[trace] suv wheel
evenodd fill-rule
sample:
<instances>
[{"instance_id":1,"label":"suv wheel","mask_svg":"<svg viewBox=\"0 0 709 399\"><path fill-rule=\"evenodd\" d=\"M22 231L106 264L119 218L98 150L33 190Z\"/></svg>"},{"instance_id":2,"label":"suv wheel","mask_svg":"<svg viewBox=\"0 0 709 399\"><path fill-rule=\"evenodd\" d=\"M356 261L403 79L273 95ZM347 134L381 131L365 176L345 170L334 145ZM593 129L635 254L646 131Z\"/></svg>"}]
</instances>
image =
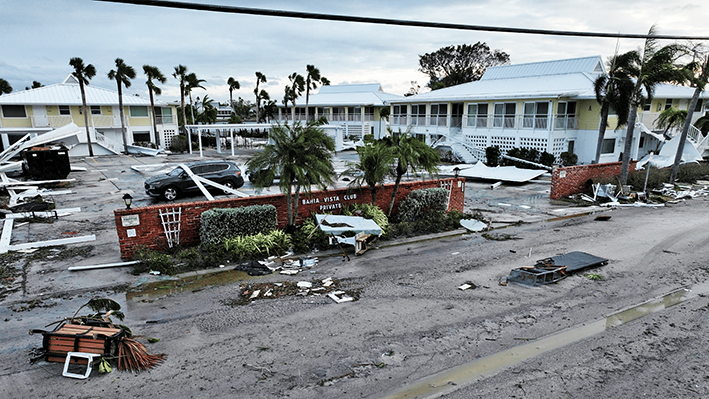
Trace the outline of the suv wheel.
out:
<instances>
[{"instance_id":1,"label":"suv wheel","mask_svg":"<svg viewBox=\"0 0 709 399\"><path fill-rule=\"evenodd\" d=\"M230 180L231 181L226 181L222 183L222 185L231 189L234 189L235 187L235 186L234 182ZM225 190L222 190L225 195L231 194L231 193Z\"/></svg>"},{"instance_id":2,"label":"suv wheel","mask_svg":"<svg viewBox=\"0 0 709 399\"><path fill-rule=\"evenodd\" d=\"M163 196L166 200L171 201L176 199L178 195L178 191L175 187L169 186L171 187L166 187L163 191Z\"/></svg>"}]
</instances>

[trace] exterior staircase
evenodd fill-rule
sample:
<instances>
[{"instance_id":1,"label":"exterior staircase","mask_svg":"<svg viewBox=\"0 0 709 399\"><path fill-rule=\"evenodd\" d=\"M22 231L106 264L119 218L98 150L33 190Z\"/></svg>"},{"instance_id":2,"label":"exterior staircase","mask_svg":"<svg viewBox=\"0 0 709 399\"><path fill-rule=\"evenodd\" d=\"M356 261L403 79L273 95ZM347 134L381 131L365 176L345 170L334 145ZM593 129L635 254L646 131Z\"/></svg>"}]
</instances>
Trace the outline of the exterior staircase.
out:
<instances>
[{"instance_id":1,"label":"exterior staircase","mask_svg":"<svg viewBox=\"0 0 709 399\"><path fill-rule=\"evenodd\" d=\"M449 147L453 153L457 155L464 163L473 164L485 159L485 150L477 147L467 142L462 136L459 138L442 131L436 133L443 137L443 139L436 142L433 146L434 148L445 147Z\"/></svg>"}]
</instances>

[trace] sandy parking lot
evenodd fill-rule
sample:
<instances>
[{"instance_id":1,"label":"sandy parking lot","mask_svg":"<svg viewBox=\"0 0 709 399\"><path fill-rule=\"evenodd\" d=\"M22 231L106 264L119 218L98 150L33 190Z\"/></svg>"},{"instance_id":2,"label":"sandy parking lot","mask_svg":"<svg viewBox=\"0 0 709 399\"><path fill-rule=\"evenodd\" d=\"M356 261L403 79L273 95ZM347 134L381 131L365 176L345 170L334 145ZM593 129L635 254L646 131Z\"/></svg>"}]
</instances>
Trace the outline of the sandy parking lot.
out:
<instances>
[{"instance_id":1,"label":"sandy parking lot","mask_svg":"<svg viewBox=\"0 0 709 399\"><path fill-rule=\"evenodd\" d=\"M523 221L501 230L513 239L497 241L466 233L383 244L348 262L338 257L322 257L318 265L295 276L273 275L249 278L240 284L288 281L319 281L328 277L339 279L342 288L358 292L359 300L338 305L325 296L289 296L234 305L239 298L239 282L127 299L124 288L140 280L123 269L81 272L66 272L68 265L118 262L118 249L112 210L123 206L120 197L129 189L139 205L153 202L142 193L143 176L130 166L156 164L156 158L110 157L77 161L89 170L74 174L77 193L55 198L60 207L82 206L82 212L51 224L30 224L13 230L13 240L33 241L68 236L61 233L96 234L98 240L11 260L20 273L0 305L0 397L102 397L375 398L392 397L515 398L698 398L709 397L709 359L706 321L709 302L703 284L709 276L706 246L709 240L708 200L697 198L662 208L626 208L602 211L612 218L606 222L594 221L594 215L559 218L600 209L576 209L548 203L548 183L535 183L490 189L488 183L466 183L466 210L482 210L500 226ZM167 362L148 372L137 374L118 372L78 380L62 377L60 363L27 362L30 349L41 346L41 338L26 332L72 314L88 297L109 296L121 303L134 333L162 339L149 347L151 352L168 354ZM576 274L554 285L536 288L497 284L512 268L533 264L535 260L572 251L584 251L610 259L609 264L592 271L605 277L598 282ZM585 335L578 327L604 324L608 315L683 289L690 289L648 308L666 308L639 318ZM477 288L462 291L456 288L467 281ZM459 374L437 374L461 365ZM160 160L183 162L187 155ZM558 347L546 349L549 336Z\"/></svg>"}]
</instances>

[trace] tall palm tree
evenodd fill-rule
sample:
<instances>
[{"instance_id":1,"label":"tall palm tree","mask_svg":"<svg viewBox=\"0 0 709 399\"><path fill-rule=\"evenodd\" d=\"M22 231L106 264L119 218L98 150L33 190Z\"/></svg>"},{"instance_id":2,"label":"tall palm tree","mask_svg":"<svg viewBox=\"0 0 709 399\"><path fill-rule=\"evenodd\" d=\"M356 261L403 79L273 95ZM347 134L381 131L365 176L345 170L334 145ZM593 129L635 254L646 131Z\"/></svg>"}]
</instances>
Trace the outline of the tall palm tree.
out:
<instances>
[{"instance_id":1,"label":"tall palm tree","mask_svg":"<svg viewBox=\"0 0 709 399\"><path fill-rule=\"evenodd\" d=\"M311 89L316 89L318 83L325 85L329 85L330 83L328 79L321 75L320 70L313 65L307 65L306 68L305 84L306 98L306 108L305 112L306 120L308 120L309 114L308 105L309 107L309 94Z\"/></svg>"},{"instance_id":2,"label":"tall palm tree","mask_svg":"<svg viewBox=\"0 0 709 399\"><path fill-rule=\"evenodd\" d=\"M709 53L704 55L705 59L702 65L694 60L685 70L688 72L687 77L691 84L695 89L687 111L687 115L682 128L681 137L671 172L670 183L673 184L676 178L684 149L684 147L693 115L698 102L698 99L709 79ZM697 70L699 72L698 76L695 74Z\"/></svg>"},{"instance_id":3,"label":"tall palm tree","mask_svg":"<svg viewBox=\"0 0 709 399\"><path fill-rule=\"evenodd\" d=\"M628 172L631 154L634 130L639 106L646 101L651 101L655 88L659 83L685 80L686 75L674 65L680 46L672 44L657 49L657 40L653 36L656 32L654 26L650 29L641 54L636 52L635 59L628 70L635 81L630 97L630 104L627 130L622 161L620 180L623 186L627 183Z\"/></svg>"},{"instance_id":4,"label":"tall palm tree","mask_svg":"<svg viewBox=\"0 0 709 399\"><path fill-rule=\"evenodd\" d=\"M409 132L395 134L389 129L390 136L383 140L386 144L394 149L394 156L397 162L395 169L395 185L392 194L387 214L390 218L401 179L410 170L414 173L421 171L425 171L431 174L437 174L438 169L437 167L440 162L440 158L438 152L427 144L422 140L407 133Z\"/></svg>"},{"instance_id":5,"label":"tall palm tree","mask_svg":"<svg viewBox=\"0 0 709 399\"><path fill-rule=\"evenodd\" d=\"M154 96L161 95L162 91L160 87L156 86L155 81L165 84L167 80L166 78L156 66L144 65L143 70L147 78L146 84L148 88L151 107L153 127L155 142L158 147L160 146L160 140L157 128L157 116L155 111Z\"/></svg>"},{"instance_id":6,"label":"tall palm tree","mask_svg":"<svg viewBox=\"0 0 709 399\"><path fill-rule=\"evenodd\" d=\"M262 170L252 183L258 188L263 188L273 181L276 176L280 176L279 187L286 197L287 201L287 217L288 231L294 229L298 213L299 196L301 191L309 195L313 185L324 190L328 184L333 184L335 174L332 162L332 153L334 149L334 141L319 127L324 121L316 120L303 125L299 123L291 125L286 124L273 126L269 132L269 144L260 152L249 159L247 165L250 170Z\"/></svg>"},{"instance_id":7,"label":"tall palm tree","mask_svg":"<svg viewBox=\"0 0 709 399\"><path fill-rule=\"evenodd\" d=\"M89 128L88 113L85 90L84 86L89 84L89 82L96 74L96 68L91 64L85 65L82 59L78 57L70 58L69 64L74 68L74 72L71 73L77 80L79 82L82 99L83 109L88 146L90 157L94 156Z\"/></svg>"},{"instance_id":8,"label":"tall palm tree","mask_svg":"<svg viewBox=\"0 0 709 399\"><path fill-rule=\"evenodd\" d=\"M254 90L254 93L256 97L256 121L257 123L261 120L260 115L260 103L262 98L260 93L259 88L260 83L267 83L267 77L259 71L255 72L256 78L256 86Z\"/></svg>"},{"instance_id":9,"label":"tall palm tree","mask_svg":"<svg viewBox=\"0 0 709 399\"><path fill-rule=\"evenodd\" d=\"M188 68L181 64L174 68L174 73L171 75L175 78L179 80L180 88L181 104L181 108L183 127L183 134L187 135L186 134L186 126L187 124L185 106L185 97L187 81L187 74Z\"/></svg>"},{"instance_id":10,"label":"tall palm tree","mask_svg":"<svg viewBox=\"0 0 709 399\"><path fill-rule=\"evenodd\" d=\"M233 94L232 94L234 90L239 90L240 88L240 83L232 77L229 77L227 81L229 88L230 101L229 105L233 107Z\"/></svg>"},{"instance_id":11,"label":"tall palm tree","mask_svg":"<svg viewBox=\"0 0 709 399\"><path fill-rule=\"evenodd\" d=\"M194 72L186 75L187 84L185 90L189 97L190 103L191 118L193 123L195 122L194 115L194 108L192 96L192 90L198 88L206 90L207 89L203 86L201 84L207 81L203 79L199 79Z\"/></svg>"},{"instance_id":12,"label":"tall palm tree","mask_svg":"<svg viewBox=\"0 0 709 399\"><path fill-rule=\"evenodd\" d=\"M3 94L7 94L11 93L13 89L7 80L0 78L0 96Z\"/></svg>"},{"instance_id":13,"label":"tall palm tree","mask_svg":"<svg viewBox=\"0 0 709 399\"><path fill-rule=\"evenodd\" d=\"M594 82L594 90L597 101L600 105L600 118L598 138L595 159L594 163L598 163L600 158L605 132L608 125L608 118L611 108L615 110L617 117L616 129L627 123L628 117L630 99L629 95L634 84L629 74L628 69L635 57L634 51L618 55L614 55L608 62L608 73L605 75L600 75Z\"/></svg>"},{"instance_id":14,"label":"tall palm tree","mask_svg":"<svg viewBox=\"0 0 709 399\"><path fill-rule=\"evenodd\" d=\"M293 105L293 109L295 110L296 104L296 99L301 96L303 91L305 88L305 81L304 77L296 72L294 72L288 77L291 83L290 99Z\"/></svg>"},{"instance_id":15,"label":"tall palm tree","mask_svg":"<svg viewBox=\"0 0 709 399\"><path fill-rule=\"evenodd\" d=\"M369 188L373 205L377 205L376 199L377 185L382 185L387 177L396 175L392 165L395 159L395 149L381 140L377 140L370 144L358 147L357 150L359 157L359 162L348 162L347 166L348 168L343 174L355 177L350 184L351 187L360 187L364 181Z\"/></svg>"},{"instance_id":16,"label":"tall palm tree","mask_svg":"<svg viewBox=\"0 0 709 399\"><path fill-rule=\"evenodd\" d=\"M112 69L108 74L108 78L117 81L119 105L119 112L121 123L121 129L124 147L124 152L128 154L126 131L124 114L122 92L123 84L127 89L131 84L131 79L135 78L136 73L133 67L126 64L122 58L116 58L115 60L116 70Z\"/></svg>"}]
</instances>

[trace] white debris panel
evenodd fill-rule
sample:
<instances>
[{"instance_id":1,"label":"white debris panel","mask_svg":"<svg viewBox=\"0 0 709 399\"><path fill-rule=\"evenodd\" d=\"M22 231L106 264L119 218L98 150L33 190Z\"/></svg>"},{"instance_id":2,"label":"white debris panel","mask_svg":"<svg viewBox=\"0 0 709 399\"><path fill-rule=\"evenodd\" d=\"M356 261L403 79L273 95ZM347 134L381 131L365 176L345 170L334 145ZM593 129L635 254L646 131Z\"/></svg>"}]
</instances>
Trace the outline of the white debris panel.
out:
<instances>
[{"instance_id":1,"label":"white debris panel","mask_svg":"<svg viewBox=\"0 0 709 399\"><path fill-rule=\"evenodd\" d=\"M659 169L669 167L673 165L681 137L681 135L677 135L670 140L664 143L658 154L652 156L648 155L642 158L636 165L636 169L643 169L647 163ZM681 163L686 163L702 161L703 158L692 141L686 139L681 159Z\"/></svg>"},{"instance_id":2,"label":"white debris panel","mask_svg":"<svg viewBox=\"0 0 709 399\"><path fill-rule=\"evenodd\" d=\"M459 177L472 178L490 180L522 183L532 180L546 173L546 170L530 169L523 169L512 166L507 166L489 167L480 162L479 162L472 166L467 168L462 168L459 172Z\"/></svg>"},{"instance_id":3,"label":"white debris panel","mask_svg":"<svg viewBox=\"0 0 709 399\"><path fill-rule=\"evenodd\" d=\"M357 216L334 215L316 214L315 217L320 229L327 234L333 234L337 236L349 231L357 233L371 234L372 235L381 236L382 232L381 228L372 220Z\"/></svg>"}]
</instances>

